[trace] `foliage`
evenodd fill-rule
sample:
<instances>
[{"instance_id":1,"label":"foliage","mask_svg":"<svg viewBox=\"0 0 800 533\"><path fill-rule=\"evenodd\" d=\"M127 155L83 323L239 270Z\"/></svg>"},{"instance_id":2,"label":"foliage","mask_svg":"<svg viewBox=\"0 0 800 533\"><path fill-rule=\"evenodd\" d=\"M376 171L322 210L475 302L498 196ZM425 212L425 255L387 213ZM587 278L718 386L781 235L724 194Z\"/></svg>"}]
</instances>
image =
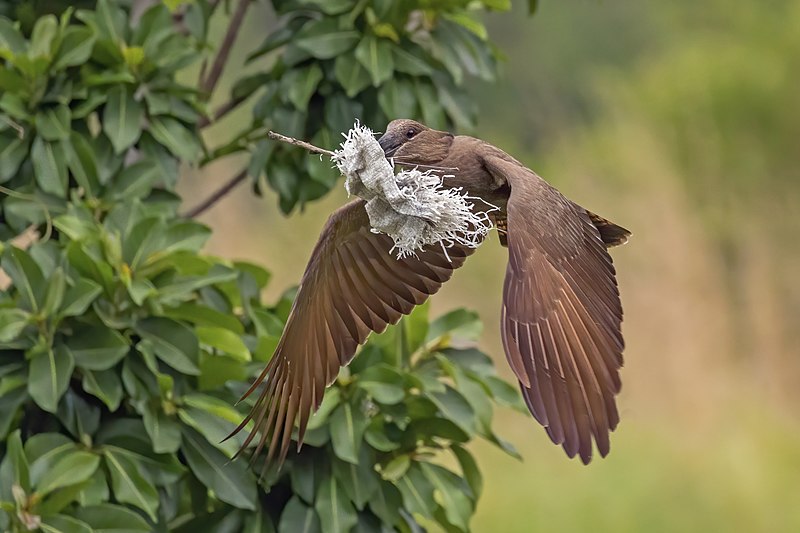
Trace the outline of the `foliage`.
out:
<instances>
[{"instance_id":1,"label":"foliage","mask_svg":"<svg viewBox=\"0 0 800 533\"><path fill-rule=\"evenodd\" d=\"M157 4L133 18L125 5L99 0L95 8L0 20L0 179L4 196L0 205L1 265L12 284L0 297L0 526L13 531L173 530L316 531L418 529L417 520L437 522L446 530L466 530L481 488L481 475L465 444L478 435L514 453L491 429L492 403L518 404L517 391L496 377L489 358L475 349L453 347L451 337L474 336L480 325L474 314L458 310L428 324L426 307L371 340L328 393L299 454L291 455L283 469L259 479L260 462L229 461L244 437L221 441L245 415L248 405L232 406L272 354L291 306L292 290L272 306L259 297L271 275L260 266L202 255L209 228L178 214L180 199L173 191L180 164L204 164L239 151L251 152L250 175L265 171L285 210L325 193L336 179L323 164L262 140L265 126L331 146L333 135L358 118L375 125L395 116L419 116L436 125L469 122L468 103L457 89L464 72L490 77L494 61L483 28L473 15L474 2L274 1L282 22L253 55L276 54L272 67L236 82L228 110L254 96L253 122L218 149L206 147L198 131L226 113L206 109L230 49L208 42L208 23L224 3L198 2ZM178 75L212 51L208 73L195 85L177 82ZM460 473L439 465L444 450L453 453ZM508 2L486 1L485 7L505 8ZM38 235L22 247L19 235ZM231 20L249 6L242 0Z\"/></svg>"}]
</instances>

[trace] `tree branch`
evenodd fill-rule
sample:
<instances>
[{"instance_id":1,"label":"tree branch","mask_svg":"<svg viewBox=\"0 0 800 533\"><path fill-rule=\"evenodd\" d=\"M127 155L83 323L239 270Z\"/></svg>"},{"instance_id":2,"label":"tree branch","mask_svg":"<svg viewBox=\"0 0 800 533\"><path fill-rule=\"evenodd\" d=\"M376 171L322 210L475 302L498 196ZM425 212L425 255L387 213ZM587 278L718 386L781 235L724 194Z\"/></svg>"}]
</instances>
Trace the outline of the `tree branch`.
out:
<instances>
[{"instance_id":1,"label":"tree branch","mask_svg":"<svg viewBox=\"0 0 800 533\"><path fill-rule=\"evenodd\" d=\"M248 177L247 169L243 169L225 184L212 194L205 200L187 212L182 216L185 218L194 218L200 215L209 209L226 196L242 182Z\"/></svg>"},{"instance_id":2,"label":"tree branch","mask_svg":"<svg viewBox=\"0 0 800 533\"><path fill-rule=\"evenodd\" d=\"M280 134L273 131L268 131L268 138L294 145L302 148L312 153L333 157L335 153L329 150L317 147L307 142Z\"/></svg>"},{"instance_id":3,"label":"tree branch","mask_svg":"<svg viewBox=\"0 0 800 533\"><path fill-rule=\"evenodd\" d=\"M245 14L250 3L250 0L239 0L221 45L215 58L210 71L201 85L201 90L210 96L217 84L227 61L236 37L242 24Z\"/></svg>"}]
</instances>

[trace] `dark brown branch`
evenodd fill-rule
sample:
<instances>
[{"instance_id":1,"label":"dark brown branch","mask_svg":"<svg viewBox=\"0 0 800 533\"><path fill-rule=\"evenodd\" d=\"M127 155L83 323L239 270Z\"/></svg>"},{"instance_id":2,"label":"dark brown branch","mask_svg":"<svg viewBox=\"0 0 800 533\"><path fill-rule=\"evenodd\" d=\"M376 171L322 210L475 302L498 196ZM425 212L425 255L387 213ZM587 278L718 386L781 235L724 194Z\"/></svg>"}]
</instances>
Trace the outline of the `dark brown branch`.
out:
<instances>
[{"instance_id":1,"label":"dark brown branch","mask_svg":"<svg viewBox=\"0 0 800 533\"><path fill-rule=\"evenodd\" d=\"M211 118L205 117L201 118L198 122L197 127L201 129L207 127L212 124L217 122L241 104L246 98L236 98L230 100L216 110Z\"/></svg>"},{"instance_id":2,"label":"dark brown branch","mask_svg":"<svg viewBox=\"0 0 800 533\"><path fill-rule=\"evenodd\" d=\"M205 200L187 212L182 216L185 218L194 218L200 215L209 209L226 196L242 182L248 177L247 169L243 169L229 181L212 194Z\"/></svg>"},{"instance_id":3,"label":"dark brown branch","mask_svg":"<svg viewBox=\"0 0 800 533\"><path fill-rule=\"evenodd\" d=\"M210 72L201 85L201 90L210 96L220 78L234 43L235 39L238 34L248 7L251 0L239 0L230 22L222 43L213 62Z\"/></svg>"},{"instance_id":4,"label":"dark brown branch","mask_svg":"<svg viewBox=\"0 0 800 533\"><path fill-rule=\"evenodd\" d=\"M335 155L333 151L317 147L307 142L280 134L273 131L268 131L268 138L294 145L302 148L312 153L326 155L332 157Z\"/></svg>"}]
</instances>

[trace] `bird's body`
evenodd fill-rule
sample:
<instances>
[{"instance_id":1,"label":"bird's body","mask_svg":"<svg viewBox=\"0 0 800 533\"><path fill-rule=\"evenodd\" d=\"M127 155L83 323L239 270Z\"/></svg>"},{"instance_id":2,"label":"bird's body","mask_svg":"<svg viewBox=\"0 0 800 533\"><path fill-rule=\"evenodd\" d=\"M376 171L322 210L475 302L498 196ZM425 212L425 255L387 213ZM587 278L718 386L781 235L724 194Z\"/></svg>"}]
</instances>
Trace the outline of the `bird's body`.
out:
<instances>
[{"instance_id":1,"label":"bird's body","mask_svg":"<svg viewBox=\"0 0 800 533\"><path fill-rule=\"evenodd\" d=\"M625 242L631 233L568 200L535 173L497 147L479 139L433 130L413 120L394 120L379 141L387 157L404 166L417 165L442 169L446 187L458 187L500 208L494 216L509 257L504 286L501 328L504 349L529 409L555 443L562 445L569 456L579 455L585 464L592 458L592 439L603 457L609 451L609 435L619 420L614 398L620 387L619 373L624 345L621 333L622 311L612 261L605 248ZM335 379L341 365L346 365L371 331L381 331L436 292L474 250L456 247L445 253L440 247L430 246L416 256L396 259L389 253L393 243L387 236L371 233L363 202L357 199L336 211L329 219L312 254L283 335L272 360L246 395L265 383L256 404L237 432L251 419L256 427L243 445L247 447L259 432L256 454L269 442L269 458L286 456L294 424L299 423L299 444L311 415L320 404L325 387Z\"/></svg>"}]
</instances>

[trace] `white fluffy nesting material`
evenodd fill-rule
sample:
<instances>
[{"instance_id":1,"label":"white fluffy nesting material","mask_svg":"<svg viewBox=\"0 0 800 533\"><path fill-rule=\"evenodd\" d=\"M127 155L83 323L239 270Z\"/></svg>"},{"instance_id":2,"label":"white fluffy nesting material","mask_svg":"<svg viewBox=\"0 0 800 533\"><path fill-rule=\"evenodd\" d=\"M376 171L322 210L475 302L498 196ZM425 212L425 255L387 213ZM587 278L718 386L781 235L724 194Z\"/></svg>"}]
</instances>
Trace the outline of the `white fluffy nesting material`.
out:
<instances>
[{"instance_id":1,"label":"white fluffy nesting material","mask_svg":"<svg viewBox=\"0 0 800 533\"><path fill-rule=\"evenodd\" d=\"M472 248L478 247L493 226L487 213L498 209L478 198L469 197L461 188L444 188L442 181L444 176L437 170L420 171L416 168L402 171L395 176L393 165L386 159L382 149L369 128L356 123L346 136L346 140L336 152L332 159L346 179L345 186L349 194L354 194L366 200L366 208L373 231L386 234L393 239L398 259L414 254L428 245L439 243L444 250L457 244ZM471 200L478 200L487 206L486 210L477 210Z\"/></svg>"}]
</instances>

